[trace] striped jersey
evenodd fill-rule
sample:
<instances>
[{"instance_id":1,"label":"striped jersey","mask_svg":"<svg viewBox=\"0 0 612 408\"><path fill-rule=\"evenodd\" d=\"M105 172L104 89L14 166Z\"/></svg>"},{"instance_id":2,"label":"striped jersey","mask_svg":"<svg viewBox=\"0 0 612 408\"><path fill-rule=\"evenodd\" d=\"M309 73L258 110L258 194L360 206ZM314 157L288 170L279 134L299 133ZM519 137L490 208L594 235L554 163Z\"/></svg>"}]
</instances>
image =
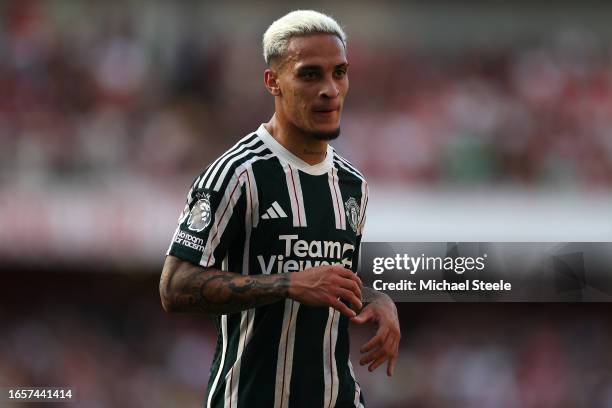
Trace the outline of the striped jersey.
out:
<instances>
[{"instance_id":1,"label":"striped jersey","mask_svg":"<svg viewBox=\"0 0 612 408\"><path fill-rule=\"evenodd\" d=\"M296 272L319 265L339 264L356 271L368 197L366 181L359 171L329 146L325 160L317 165L310 165L288 151L261 125L255 132L245 137L211 164L195 180L188 193L187 202L167 253L203 267L212 267L245 275L271 274ZM204 406L210 408L271 407L277 408L363 407L364 401L349 358L348 319L333 308L308 306L289 299L236 313L215 316L218 335Z\"/></svg>"}]
</instances>

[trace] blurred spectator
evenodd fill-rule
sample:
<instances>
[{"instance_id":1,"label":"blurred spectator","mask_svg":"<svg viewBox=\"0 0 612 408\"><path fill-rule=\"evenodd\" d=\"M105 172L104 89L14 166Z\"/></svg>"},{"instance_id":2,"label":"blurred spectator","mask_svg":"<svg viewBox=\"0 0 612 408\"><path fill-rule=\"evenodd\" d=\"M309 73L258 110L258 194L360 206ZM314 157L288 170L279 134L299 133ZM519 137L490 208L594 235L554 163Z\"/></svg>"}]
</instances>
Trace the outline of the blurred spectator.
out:
<instances>
[{"instance_id":1,"label":"blurred spectator","mask_svg":"<svg viewBox=\"0 0 612 408\"><path fill-rule=\"evenodd\" d=\"M3 334L0 338L0 384L7 386L70 386L76 390L79 407L141 407L202 406L216 339L212 318L201 315L166 315L156 295L157 275L133 271L132 278L117 274L54 274L54 282L43 280L44 273L28 273L28 277L11 276L7 281L14 292L4 299L6 305L0 312ZM609 352L612 333L606 304L500 304L433 303L427 304L403 303L398 308L404 331L395 376L389 379L382 368L372 373L358 364L359 347L371 337L368 329L352 327L352 360L367 401L376 408L425 407L507 408L554 407L609 407L612 400L612 356Z\"/></svg>"},{"instance_id":2,"label":"blurred spectator","mask_svg":"<svg viewBox=\"0 0 612 408\"><path fill-rule=\"evenodd\" d=\"M190 177L217 154L270 115L273 101L263 88L259 38L198 27L197 18L184 16L197 10L195 6L159 6L145 1L125 10L93 3L14 1L5 5L0 33L0 125L2 181L42 183L63 178L115 178L128 173L136 177ZM344 136L337 141L340 149L371 177L399 183L485 185L501 182L535 186L612 186L612 63L610 43L584 29L561 32L551 38L505 46L461 48L452 53L391 42L373 48L357 39L350 43L352 89L343 121ZM166 17L163 28L154 26L159 15Z\"/></svg>"}]
</instances>

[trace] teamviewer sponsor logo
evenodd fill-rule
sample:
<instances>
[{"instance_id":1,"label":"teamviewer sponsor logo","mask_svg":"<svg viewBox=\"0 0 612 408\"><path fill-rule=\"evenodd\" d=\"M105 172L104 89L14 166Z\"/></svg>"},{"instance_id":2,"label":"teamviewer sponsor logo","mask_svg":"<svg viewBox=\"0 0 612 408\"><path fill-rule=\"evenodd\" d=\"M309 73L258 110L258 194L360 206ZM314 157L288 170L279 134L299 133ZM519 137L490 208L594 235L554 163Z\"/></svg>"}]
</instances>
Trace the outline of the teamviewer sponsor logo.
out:
<instances>
[{"instance_id":1,"label":"teamviewer sponsor logo","mask_svg":"<svg viewBox=\"0 0 612 408\"><path fill-rule=\"evenodd\" d=\"M334 241L320 241L318 240L308 241L300 239L298 235L279 235L278 239L283 242L284 250L282 254L272 255L267 259L262 255L258 255L257 257L262 273L269 274L273 272L280 273L296 272L316 266L337 264L342 265L347 268L351 268L353 253L355 248L353 244Z\"/></svg>"}]
</instances>

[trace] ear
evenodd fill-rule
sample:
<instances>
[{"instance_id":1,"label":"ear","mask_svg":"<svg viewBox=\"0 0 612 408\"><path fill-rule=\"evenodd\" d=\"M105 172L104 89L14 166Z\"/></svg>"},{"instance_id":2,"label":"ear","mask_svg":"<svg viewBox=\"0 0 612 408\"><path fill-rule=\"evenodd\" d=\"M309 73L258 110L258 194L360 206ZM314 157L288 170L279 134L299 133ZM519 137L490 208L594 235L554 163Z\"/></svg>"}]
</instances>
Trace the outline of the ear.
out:
<instances>
[{"instance_id":1,"label":"ear","mask_svg":"<svg viewBox=\"0 0 612 408\"><path fill-rule=\"evenodd\" d=\"M264 71L264 82L268 92L274 96L280 96L281 94L278 77L278 73L274 70L269 68Z\"/></svg>"}]
</instances>

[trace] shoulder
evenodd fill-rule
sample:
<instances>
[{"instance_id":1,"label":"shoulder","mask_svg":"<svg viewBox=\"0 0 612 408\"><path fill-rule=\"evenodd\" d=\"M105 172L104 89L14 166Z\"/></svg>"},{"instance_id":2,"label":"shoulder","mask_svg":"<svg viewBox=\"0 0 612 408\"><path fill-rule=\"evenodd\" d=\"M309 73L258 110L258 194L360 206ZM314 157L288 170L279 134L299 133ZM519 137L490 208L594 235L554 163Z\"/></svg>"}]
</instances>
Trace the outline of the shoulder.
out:
<instances>
[{"instance_id":1,"label":"shoulder","mask_svg":"<svg viewBox=\"0 0 612 408\"><path fill-rule=\"evenodd\" d=\"M354 179L354 181L361 183L367 186L367 182L365 177L352 163L342 156L333 148L333 158L334 166L340 171L345 174L346 177Z\"/></svg>"},{"instance_id":2,"label":"shoulder","mask_svg":"<svg viewBox=\"0 0 612 408\"><path fill-rule=\"evenodd\" d=\"M225 189L232 178L240 175L239 173L254 162L263 159L273 157L272 153L261 138L255 131L245 136L206 167L197 178L194 183L195 189L201 189L217 191Z\"/></svg>"}]
</instances>

